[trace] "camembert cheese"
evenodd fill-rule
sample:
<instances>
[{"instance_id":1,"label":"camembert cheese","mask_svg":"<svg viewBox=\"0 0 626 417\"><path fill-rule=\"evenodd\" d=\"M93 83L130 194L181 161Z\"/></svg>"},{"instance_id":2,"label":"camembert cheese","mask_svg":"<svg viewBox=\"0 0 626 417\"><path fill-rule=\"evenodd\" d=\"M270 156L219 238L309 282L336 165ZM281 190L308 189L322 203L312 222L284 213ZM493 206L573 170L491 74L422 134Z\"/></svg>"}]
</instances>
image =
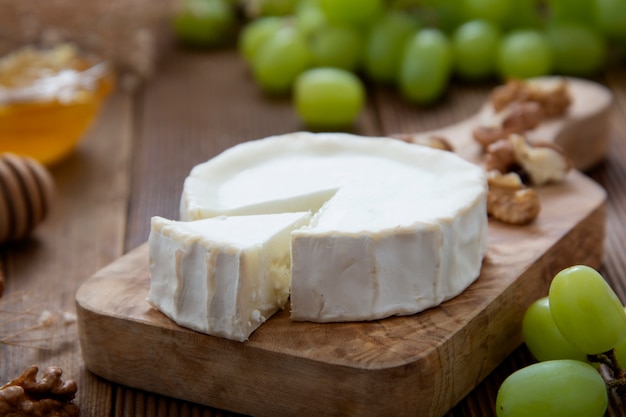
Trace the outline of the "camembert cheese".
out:
<instances>
[{"instance_id":1,"label":"camembert cheese","mask_svg":"<svg viewBox=\"0 0 626 417\"><path fill-rule=\"evenodd\" d=\"M374 138L335 133L319 134L300 132L240 144L193 168L185 182L181 200L181 220L192 221L220 216L233 216L312 211L314 215L308 224L291 232L291 319L320 322L370 320L396 315L409 315L437 305L459 294L478 277L487 246L486 181L484 170L452 153L386 138ZM203 273L197 275L198 282L207 279ZM193 300L202 309L203 298Z\"/></svg>"},{"instance_id":2,"label":"camembert cheese","mask_svg":"<svg viewBox=\"0 0 626 417\"><path fill-rule=\"evenodd\" d=\"M234 340L243 341L269 317L284 306L289 296L290 266L290 232L310 223L311 212L292 213L227 217L221 216L209 219L187 222L169 220L156 216L151 219L151 232L148 240L151 283L147 299L154 306L178 324L201 332Z\"/></svg>"}]
</instances>

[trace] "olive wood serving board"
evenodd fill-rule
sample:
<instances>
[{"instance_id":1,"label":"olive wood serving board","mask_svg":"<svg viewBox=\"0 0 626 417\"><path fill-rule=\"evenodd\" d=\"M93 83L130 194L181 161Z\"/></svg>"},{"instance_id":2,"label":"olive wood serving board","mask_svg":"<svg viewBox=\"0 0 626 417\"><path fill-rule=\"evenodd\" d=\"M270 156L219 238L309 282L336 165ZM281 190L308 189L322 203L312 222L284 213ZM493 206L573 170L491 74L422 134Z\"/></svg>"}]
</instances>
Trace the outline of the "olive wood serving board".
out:
<instances>
[{"instance_id":1,"label":"olive wood serving board","mask_svg":"<svg viewBox=\"0 0 626 417\"><path fill-rule=\"evenodd\" d=\"M521 343L521 319L526 308L534 300L546 294L553 275L566 266L582 263L598 268L603 256L606 194L601 187L576 170L570 172L563 183L538 187L542 210L538 218L528 226L510 226L493 221L489 223L488 251L479 278L460 295L436 307L412 316L394 317L369 322L325 323L292 322L289 318L289 307L273 316L242 343L198 333L178 326L145 301L150 285L147 244L142 245L93 275L79 288L76 297L79 338L86 367L95 374L120 384L180 399L253 416L442 416L474 388ZM455 145L467 159L475 159L474 150L464 137L455 136Z\"/></svg>"},{"instance_id":2,"label":"olive wood serving board","mask_svg":"<svg viewBox=\"0 0 626 417\"><path fill-rule=\"evenodd\" d=\"M149 286L148 253L144 244L95 274L82 285L76 295L79 335L86 368L99 376L121 384L185 400L254 416L345 416L404 415L441 416L465 396L521 343L520 321L526 307L535 299L546 294L551 277L562 268L577 263L599 266L603 255L605 194L603 189L577 171L572 171L564 183L539 189L543 212L533 224L521 228L490 222L488 252L479 278L459 296L437 307L412 316L396 317L370 322L323 324L291 322L287 309L269 319L243 343L206 335L179 327L145 301Z\"/></svg>"}]
</instances>

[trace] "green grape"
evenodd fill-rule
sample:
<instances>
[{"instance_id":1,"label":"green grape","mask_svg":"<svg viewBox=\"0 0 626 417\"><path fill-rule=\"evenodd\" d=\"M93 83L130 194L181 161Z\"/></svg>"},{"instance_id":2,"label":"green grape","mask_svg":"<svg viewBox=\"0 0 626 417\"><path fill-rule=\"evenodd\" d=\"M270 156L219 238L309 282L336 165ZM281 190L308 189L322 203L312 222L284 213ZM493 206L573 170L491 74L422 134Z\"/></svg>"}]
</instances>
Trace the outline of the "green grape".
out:
<instances>
[{"instance_id":1,"label":"green grape","mask_svg":"<svg viewBox=\"0 0 626 417\"><path fill-rule=\"evenodd\" d=\"M504 22L510 12L511 6L510 0L462 0L461 4L466 18L466 20L480 19L487 20L499 25Z\"/></svg>"},{"instance_id":2,"label":"green grape","mask_svg":"<svg viewBox=\"0 0 626 417\"><path fill-rule=\"evenodd\" d=\"M184 0L182 7L176 14L173 19L173 26L176 37L183 44L194 47L213 47L222 45L228 42L235 33L236 19L234 8L225 0Z\"/></svg>"},{"instance_id":3,"label":"green grape","mask_svg":"<svg viewBox=\"0 0 626 417\"><path fill-rule=\"evenodd\" d=\"M546 32L547 38L552 49L554 60L554 71L561 74L576 76L589 76L597 72L604 66L606 54L606 45L603 38L596 32L587 26L579 23L555 23L548 28Z\"/></svg>"},{"instance_id":4,"label":"green grape","mask_svg":"<svg viewBox=\"0 0 626 417\"><path fill-rule=\"evenodd\" d=\"M280 29L286 26L286 23L284 19L280 17L269 16L267 17L263 17L250 21L247 25L243 27L240 33L238 46L241 54L248 63L253 62L258 51L266 40L276 33Z\"/></svg>"},{"instance_id":5,"label":"green grape","mask_svg":"<svg viewBox=\"0 0 626 417\"><path fill-rule=\"evenodd\" d=\"M582 265L577 265L565 269L558 273L552 281L549 291L550 308L555 322L563 336L574 346L587 354L597 354L609 351L621 342L626 336L626 314L620 301L609 285L599 273L592 268Z\"/></svg>"},{"instance_id":6,"label":"green grape","mask_svg":"<svg viewBox=\"0 0 626 417\"><path fill-rule=\"evenodd\" d=\"M425 21L423 26L435 27L448 34L452 33L454 29L467 20L462 7L459 7L459 0L423 0L424 6L420 15Z\"/></svg>"},{"instance_id":7,"label":"green grape","mask_svg":"<svg viewBox=\"0 0 626 417\"><path fill-rule=\"evenodd\" d=\"M510 32L503 37L500 43L497 60L500 75L504 78L521 78L521 79L546 75L551 73L553 62L552 52L546 36L542 31L531 29L518 29Z\"/></svg>"},{"instance_id":8,"label":"green grape","mask_svg":"<svg viewBox=\"0 0 626 417\"><path fill-rule=\"evenodd\" d=\"M320 68L308 69L300 75L295 82L293 94L296 111L309 128L318 129L341 129L349 127L353 123L363 108L365 100L365 89L360 79L354 74L345 70L334 68Z\"/></svg>"},{"instance_id":9,"label":"green grape","mask_svg":"<svg viewBox=\"0 0 626 417\"><path fill-rule=\"evenodd\" d=\"M537 360L544 361L559 359L571 359L587 362L587 355L576 348L568 342L560 332L554 321L550 309L549 301L548 297L544 297L537 300L529 306L524 315L522 325L522 331L524 340L527 347Z\"/></svg>"},{"instance_id":10,"label":"green grape","mask_svg":"<svg viewBox=\"0 0 626 417\"><path fill-rule=\"evenodd\" d=\"M596 0L592 2L593 8L594 19L602 33L603 33L610 38L617 39L626 39L626 0Z\"/></svg>"},{"instance_id":11,"label":"green grape","mask_svg":"<svg viewBox=\"0 0 626 417\"><path fill-rule=\"evenodd\" d=\"M483 79L496 73L496 56L501 37L499 29L493 24L484 20L473 20L465 23L457 28L452 37L452 45L454 54L455 70L462 78L475 80L478 79Z\"/></svg>"},{"instance_id":12,"label":"green grape","mask_svg":"<svg viewBox=\"0 0 626 417\"><path fill-rule=\"evenodd\" d=\"M416 19L412 16L406 13L394 10L390 10L379 20L373 25L365 43L364 61L363 64L365 72L371 79L377 82L390 84L395 82L404 47L408 38L418 30L418 24Z\"/></svg>"},{"instance_id":13,"label":"green grape","mask_svg":"<svg viewBox=\"0 0 626 417\"><path fill-rule=\"evenodd\" d=\"M319 0L320 7L330 23L342 25L353 25L363 27L368 25L381 15L384 9L383 0Z\"/></svg>"},{"instance_id":14,"label":"green grape","mask_svg":"<svg viewBox=\"0 0 626 417\"><path fill-rule=\"evenodd\" d=\"M625 338L614 348L614 352L616 356L618 363L619 364L621 368L626 370L626 338ZM626 309L625 307L625 311L626 313Z\"/></svg>"},{"instance_id":15,"label":"green grape","mask_svg":"<svg viewBox=\"0 0 626 417\"><path fill-rule=\"evenodd\" d=\"M598 371L591 365L579 361L566 359L541 362L523 368L511 374L502 384L498 392L496 400L496 412L498 417L602 417L608 406L608 397L605 383Z\"/></svg>"},{"instance_id":16,"label":"green grape","mask_svg":"<svg viewBox=\"0 0 626 417\"><path fill-rule=\"evenodd\" d=\"M445 34L437 29L427 28L419 31L408 40L402 58L397 82L401 93L410 101L421 104L432 103L443 94L448 84L453 64L450 42Z\"/></svg>"},{"instance_id":17,"label":"green grape","mask_svg":"<svg viewBox=\"0 0 626 417\"><path fill-rule=\"evenodd\" d=\"M313 58L313 66L324 67L334 67L354 71L358 69L362 60L363 48L363 39L360 32L353 27L349 26L328 25L321 28L312 34L309 43Z\"/></svg>"},{"instance_id":18,"label":"green grape","mask_svg":"<svg viewBox=\"0 0 626 417\"><path fill-rule=\"evenodd\" d=\"M283 94L288 92L297 76L311 65L312 58L307 43L295 28L290 26L280 29L272 36L263 43L252 63L252 69L255 80L264 91L275 94Z\"/></svg>"},{"instance_id":19,"label":"green grape","mask_svg":"<svg viewBox=\"0 0 626 417\"><path fill-rule=\"evenodd\" d=\"M287 16L293 14L299 0L254 0L245 2L247 16L254 18L265 16Z\"/></svg>"},{"instance_id":20,"label":"green grape","mask_svg":"<svg viewBox=\"0 0 626 417\"><path fill-rule=\"evenodd\" d=\"M517 29L538 28L542 27L544 19L544 12L542 8L542 0L509 0L510 2L509 12L505 17L502 23L502 27L507 30Z\"/></svg>"},{"instance_id":21,"label":"green grape","mask_svg":"<svg viewBox=\"0 0 626 417\"><path fill-rule=\"evenodd\" d=\"M592 10L594 1L586 0L547 0L548 12L550 21L555 22L570 22L587 23L590 21L592 14Z\"/></svg>"},{"instance_id":22,"label":"green grape","mask_svg":"<svg viewBox=\"0 0 626 417\"><path fill-rule=\"evenodd\" d=\"M300 32L305 38L309 38L310 36L328 23L324 13L320 8L318 0L301 0L298 4L295 11L295 22L296 26Z\"/></svg>"}]
</instances>

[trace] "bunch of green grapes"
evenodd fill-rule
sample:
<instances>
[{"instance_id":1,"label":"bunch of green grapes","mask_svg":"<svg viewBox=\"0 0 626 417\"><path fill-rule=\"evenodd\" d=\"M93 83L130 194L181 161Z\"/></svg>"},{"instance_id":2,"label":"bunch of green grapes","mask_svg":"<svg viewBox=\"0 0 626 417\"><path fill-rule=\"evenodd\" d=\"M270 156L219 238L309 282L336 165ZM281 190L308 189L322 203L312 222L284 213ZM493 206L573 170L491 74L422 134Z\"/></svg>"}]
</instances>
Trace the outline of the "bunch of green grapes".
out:
<instances>
[{"instance_id":1,"label":"bunch of green grapes","mask_svg":"<svg viewBox=\"0 0 626 417\"><path fill-rule=\"evenodd\" d=\"M539 362L514 372L501 385L496 401L496 410L499 417L533 416L538 417L602 417L608 406L607 388L623 386L626 381L626 373L622 367L626 362L626 312L621 302L602 276L595 270L587 266L577 265L563 270L556 275L551 283L548 296L535 301L527 310L523 318L522 331L527 347ZM605 381L598 369L601 365L608 368L610 379Z\"/></svg>"},{"instance_id":2,"label":"bunch of green grapes","mask_svg":"<svg viewBox=\"0 0 626 417\"><path fill-rule=\"evenodd\" d=\"M295 88L297 78L312 69L331 68L324 75L329 97L316 94L315 101L332 104L347 83L354 84L355 78L344 73L352 73L362 89L365 82L393 87L410 102L422 105L434 103L445 94L453 77L469 81L535 77L552 74L590 77L605 67L608 47L614 43L626 45L626 0L181 0L185 6L176 20L179 37L191 43L217 43L214 39L227 36L234 25L233 15L246 18L239 35L239 49L259 87L271 94L292 94L297 102L306 102L314 88L306 88L310 78L319 82L319 77L306 77L297 84L305 88ZM297 107L305 123L324 128L325 114L319 114L324 105ZM348 127L355 120L354 112L346 112L342 121L334 114L327 128ZM351 107L360 109L365 105L361 93L351 95Z\"/></svg>"},{"instance_id":3,"label":"bunch of green grapes","mask_svg":"<svg viewBox=\"0 0 626 417\"><path fill-rule=\"evenodd\" d=\"M364 81L360 76L366 45L366 35L373 22L383 13L384 7L382 0L301 0L295 6L292 14L288 16L263 16L252 20L243 28L239 38L239 50L249 66L255 81L266 92L272 94L292 94L296 111L308 127L321 130L339 130L350 126L359 115L366 101Z\"/></svg>"}]
</instances>

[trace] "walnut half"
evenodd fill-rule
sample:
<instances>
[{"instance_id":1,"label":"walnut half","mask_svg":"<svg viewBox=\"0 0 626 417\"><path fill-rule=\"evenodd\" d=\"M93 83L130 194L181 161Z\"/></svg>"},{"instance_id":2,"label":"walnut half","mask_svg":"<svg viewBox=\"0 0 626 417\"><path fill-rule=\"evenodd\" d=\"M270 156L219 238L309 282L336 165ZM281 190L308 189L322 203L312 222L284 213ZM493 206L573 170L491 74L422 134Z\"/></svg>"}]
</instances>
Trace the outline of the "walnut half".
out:
<instances>
[{"instance_id":1,"label":"walnut half","mask_svg":"<svg viewBox=\"0 0 626 417\"><path fill-rule=\"evenodd\" d=\"M515 159L528 175L530 180L533 185L542 185L548 183L560 182L564 180L566 175L571 169L573 164L560 147L554 144L546 142L537 142L530 144L522 135L512 135L508 138L511 143Z\"/></svg>"},{"instance_id":2,"label":"walnut half","mask_svg":"<svg viewBox=\"0 0 626 417\"><path fill-rule=\"evenodd\" d=\"M76 417L80 414L78 406L72 402L77 392L77 386L75 382L70 380L64 382L61 378L62 372L61 368L55 367L48 367L39 381L36 380L38 366L29 366L21 376L0 387L0 416L29 417Z\"/></svg>"},{"instance_id":3,"label":"walnut half","mask_svg":"<svg viewBox=\"0 0 626 417\"><path fill-rule=\"evenodd\" d=\"M538 215L541 209L540 201L534 189L526 188L522 182L518 174L514 173L503 174L497 171L490 171L487 176L488 182L487 213L493 218L508 224L517 225L523 225L532 222Z\"/></svg>"},{"instance_id":4,"label":"walnut half","mask_svg":"<svg viewBox=\"0 0 626 417\"><path fill-rule=\"evenodd\" d=\"M473 138L485 148L498 140L505 138L513 134L522 134L537 127L541 122L543 118L542 109L540 105L534 102L515 102L510 105L494 118L494 124L490 125L482 125L475 128L472 132Z\"/></svg>"},{"instance_id":5,"label":"walnut half","mask_svg":"<svg viewBox=\"0 0 626 417\"><path fill-rule=\"evenodd\" d=\"M500 112L512 103L517 102L532 102L536 103L540 106L545 117L556 117L561 116L566 113L572 101L567 83L565 79L559 79L549 82L542 82L513 79L509 81L505 84L494 89L491 96L491 102L496 112Z\"/></svg>"},{"instance_id":6,"label":"walnut half","mask_svg":"<svg viewBox=\"0 0 626 417\"><path fill-rule=\"evenodd\" d=\"M500 140L488 146L486 150L485 161L485 170L490 171L496 170L502 173L516 172L522 175L524 179L532 185L541 185L563 181L572 167L572 162L556 144L540 142L529 143L523 135L513 134L505 139Z\"/></svg>"}]
</instances>

